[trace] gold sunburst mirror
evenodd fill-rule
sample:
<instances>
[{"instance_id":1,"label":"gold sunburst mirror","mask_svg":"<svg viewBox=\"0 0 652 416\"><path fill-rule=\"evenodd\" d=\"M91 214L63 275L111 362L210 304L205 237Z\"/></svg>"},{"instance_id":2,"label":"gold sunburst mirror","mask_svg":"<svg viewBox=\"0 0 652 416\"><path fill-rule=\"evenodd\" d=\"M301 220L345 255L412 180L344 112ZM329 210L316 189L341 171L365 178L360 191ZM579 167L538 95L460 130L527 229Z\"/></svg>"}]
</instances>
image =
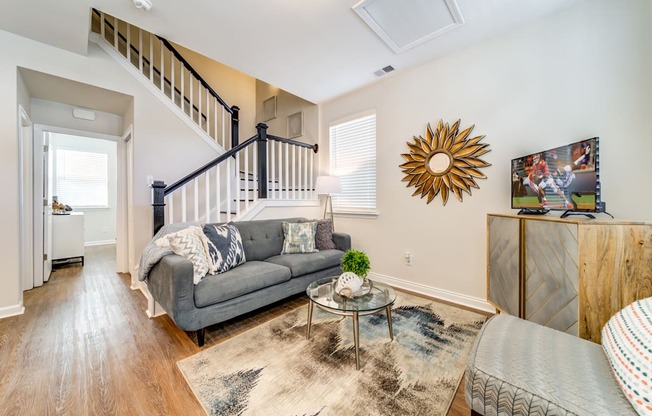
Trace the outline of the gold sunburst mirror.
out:
<instances>
[{"instance_id":1,"label":"gold sunburst mirror","mask_svg":"<svg viewBox=\"0 0 652 416\"><path fill-rule=\"evenodd\" d=\"M428 204L440 193L445 206L451 192L462 202L462 193L466 192L471 196L471 188L480 189L474 178L486 179L480 169L491 165L478 157L489 152L489 144L478 143L486 136L482 135L468 139L475 125L459 132L460 119L456 121L453 125L443 124L440 119L434 132L428 122L426 130L426 138L414 136L412 142L407 142L410 153L400 155L407 161L399 166L406 175L401 181L408 182L407 187L416 186L413 196L427 197Z\"/></svg>"}]
</instances>

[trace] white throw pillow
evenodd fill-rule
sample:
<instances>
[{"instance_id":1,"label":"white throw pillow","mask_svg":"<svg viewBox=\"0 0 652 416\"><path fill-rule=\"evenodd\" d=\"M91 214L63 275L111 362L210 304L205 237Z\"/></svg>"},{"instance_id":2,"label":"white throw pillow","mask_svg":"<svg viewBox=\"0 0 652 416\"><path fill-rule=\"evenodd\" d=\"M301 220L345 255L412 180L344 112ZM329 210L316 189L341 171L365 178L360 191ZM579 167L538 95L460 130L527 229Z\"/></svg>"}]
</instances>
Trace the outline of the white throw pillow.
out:
<instances>
[{"instance_id":1,"label":"white throw pillow","mask_svg":"<svg viewBox=\"0 0 652 416\"><path fill-rule=\"evenodd\" d=\"M193 265L193 276L194 284L196 284L209 272L209 265L207 244L207 240L200 226L191 226L180 231L166 235L157 241L157 246L165 243L159 240L167 240L173 252L191 261Z\"/></svg>"},{"instance_id":2,"label":"white throw pillow","mask_svg":"<svg viewBox=\"0 0 652 416\"><path fill-rule=\"evenodd\" d=\"M601 331L603 348L611 366L616 379L628 400L640 415L652 415L652 297L632 303L614 315L607 323Z\"/></svg>"}]
</instances>

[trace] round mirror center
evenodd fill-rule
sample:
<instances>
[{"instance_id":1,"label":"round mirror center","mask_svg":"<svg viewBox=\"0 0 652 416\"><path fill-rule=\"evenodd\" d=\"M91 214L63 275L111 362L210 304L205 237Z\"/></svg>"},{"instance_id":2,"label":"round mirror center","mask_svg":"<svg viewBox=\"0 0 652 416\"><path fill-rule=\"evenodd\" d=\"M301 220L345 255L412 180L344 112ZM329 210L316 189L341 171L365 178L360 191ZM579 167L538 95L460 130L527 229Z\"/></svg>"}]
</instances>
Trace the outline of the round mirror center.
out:
<instances>
[{"instance_id":1,"label":"round mirror center","mask_svg":"<svg viewBox=\"0 0 652 416\"><path fill-rule=\"evenodd\" d=\"M429 166L431 170L434 174L441 174L445 172L449 169L451 162L451 158L445 153L442 152L434 154L429 161Z\"/></svg>"}]
</instances>

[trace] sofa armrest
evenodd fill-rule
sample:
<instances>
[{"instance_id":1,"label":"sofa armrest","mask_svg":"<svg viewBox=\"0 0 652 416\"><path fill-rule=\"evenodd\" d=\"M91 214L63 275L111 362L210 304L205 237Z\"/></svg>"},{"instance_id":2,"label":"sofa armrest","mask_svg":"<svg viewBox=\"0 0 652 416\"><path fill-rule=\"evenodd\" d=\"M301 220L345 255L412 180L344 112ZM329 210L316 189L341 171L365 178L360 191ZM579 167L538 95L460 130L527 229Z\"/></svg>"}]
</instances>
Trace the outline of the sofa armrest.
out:
<instances>
[{"instance_id":1,"label":"sofa armrest","mask_svg":"<svg viewBox=\"0 0 652 416\"><path fill-rule=\"evenodd\" d=\"M351 237L349 234L337 232L333 232L333 240L337 249L342 251L346 251L350 249L351 249Z\"/></svg>"},{"instance_id":2,"label":"sofa armrest","mask_svg":"<svg viewBox=\"0 0 652 416\"><path fill-rule=\"evenodd\" d=\"M163 257L150 271L147 282L148 289L155 301L159 303L178 326L183 329L189 331L198 330L191 323L195 314L193 268L192 263L188 260L176 254L171 254Z\"/></svg>"}]
</instances>

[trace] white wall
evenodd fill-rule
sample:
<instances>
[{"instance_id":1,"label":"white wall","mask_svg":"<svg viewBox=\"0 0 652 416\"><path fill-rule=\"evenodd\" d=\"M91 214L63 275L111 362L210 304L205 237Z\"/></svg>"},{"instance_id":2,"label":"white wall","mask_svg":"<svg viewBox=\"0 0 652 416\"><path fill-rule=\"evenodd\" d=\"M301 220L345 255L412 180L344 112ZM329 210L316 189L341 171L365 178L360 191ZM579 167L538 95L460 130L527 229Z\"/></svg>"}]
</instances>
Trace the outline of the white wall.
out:
<instances>
[{"instance_id":1,"label":"white wall","mask_svg":"<svg viewBox=\"0 0 652 416\"><path fill-rule=\"evenodd\" d=\"M122 115L115 114L94 110L96 117L94 121L75 118L72 114L73 109L77 107L57 102L35 98L31 98L32 114L32 121L36 124L41 124L49 126L53 126L76 130L117 136L121 136L124 131L124 124Z\"/></svg>"},{"instance_id":2,"label":"white wall","mask_svg":"<svg viewBox=\"0 0 652 416\"><path fill-rule=\"evenodd\" d=\"M133 96L134 130L134 192L135 244L137 256L152 235L152 213L149 188L146 181L147 175L171 183L181 178L193 169L213 159L217 154L209 145L195 135L192 130L106 54L94 44L89 44L88 56L82 56L20 37L0 30L0 89L3 93L0 97L0 175L3 192L12 198L0 219L0 227L6 241L15 241L0 250L0 262L3 266L3 272L0 276L0 309L19 305L22 296L19 285L18 244L18 183L17 114L18 90L17 67L23 67Z\"/></svg>"},{"instance_id":3,"label":"white wall","mask_svg":"<svg viewBox=\"0 0 652 416\"><path fill-rule=\"evenodd\" d=\"M373 219L337 217L338 229L351 233L354 247L369 252L373 272L409 283L430 293L459 301L480 301L486 299L486 213L510 211L510 158L600 135L603 198L610 213L620 219L652 221L652 193L648 191L652 173L652 127L652 83L651 76L652 3L648 0L594 0L565 11L506 36L492 40L414 69L397 74L377 84L324 104L321 108L321 149L328 149L328 125L333 120L368 109L377 111L377 204L380 217ZM406 143L415 135L423 135L428 122L434 126L440 118L451 124L460 117L462 128L475 124L474 135L484 134L492 150L482 158L493 165L483 170L488 179L478 181L480 188L461 203L452 196L444 207L439 196L427 206L424 199L410 196L415 188L406 188L399 165L403 162L400 154L409 152ZM406 250L414 254L414 266L404 265L403 254ZM323 166L328 166L328 151L320 151Z\"/></svg>"}]
</instances>

